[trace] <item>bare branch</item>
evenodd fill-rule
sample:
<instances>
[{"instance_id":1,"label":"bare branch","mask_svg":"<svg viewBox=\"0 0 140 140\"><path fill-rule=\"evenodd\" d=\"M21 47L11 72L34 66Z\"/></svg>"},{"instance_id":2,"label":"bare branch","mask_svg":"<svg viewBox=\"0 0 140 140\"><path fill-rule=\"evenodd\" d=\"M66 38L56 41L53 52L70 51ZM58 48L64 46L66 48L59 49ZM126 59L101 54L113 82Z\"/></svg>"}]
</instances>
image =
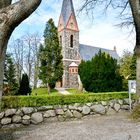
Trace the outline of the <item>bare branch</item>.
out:
<instances>
[{"instance_id":1,"label":"bare branch","mask_svg":"<svg viewBox=\"0 0 140 140\"><path fill-rule=\"evenodd\" d=\"M94 12L96 12L96 8L100 9L98 8L100 7L104 10L102 10L104 14L110 9L119 9L120 11L121 12L117 15L120 15L116 18L120 17L119 18L124 21L118 26L122 26L121 27L125 25L128 26L131 24L133 25L133 18L131 18L131 20L130 21L129 14L132 17L131 10L130 11L129 1L127 0L84 0L83 6L79 9L79 13L80 12L86 11L87 16L88 15L90 14L90 16L94 16L95 15ZM129 19L128 21L126 20Z\"/></svg>"},{"instance_id":2,"label":"bare branch","mask_svg":"<svg viewBox=\"0 0 140 140\"><path fill-rule=\"evenodd\" d=\"M127 8L129 4L129 2L126 2L122 8L122 10L120 14L121 16Z\"/></svg>"}]
</instances>

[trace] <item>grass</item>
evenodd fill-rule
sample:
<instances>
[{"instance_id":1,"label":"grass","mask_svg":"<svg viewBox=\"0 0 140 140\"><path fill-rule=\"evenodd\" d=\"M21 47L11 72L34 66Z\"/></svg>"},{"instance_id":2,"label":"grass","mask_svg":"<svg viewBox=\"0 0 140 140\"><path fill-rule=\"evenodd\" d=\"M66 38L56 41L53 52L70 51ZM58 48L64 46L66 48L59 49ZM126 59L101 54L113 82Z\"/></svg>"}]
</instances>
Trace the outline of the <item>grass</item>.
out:
<instances>
[{"instance_id":1,"label":"grass","mask_svg":"<svg viewBox=\"0 0 140 140\"><path fill-rule=\"evenodd\" d=\"M117 92L106 92L100 93L86 92L87 91L83 92L77 90L79 89L68 89L66 90L72 94L117 94L118 92L118 94L123 92L124 93L129 93L127 91Z\"/></svg>"},{"instance_id":2,"label":"grass","mask_svg":"<svg viewBox=\"0 0 140 140\"><path fill-rule=\"evenodd\" d=\"M68 92L72 94L83 94L84 92L77 91L79 90L77 89L67 89Z\"/></svg>"},{"instance_id":3,"label":"grass","mask_svg":"<svg viewBox=\"0 0 140 140\"><path fill-rule=\"evenodd\" d=\"M47 97L48 93L47 88L36 88L38 89L33 89L31 95L34 96L42 96L46 95ZM51 89L51 95L50 93L51 96L60 95L60 93L55 89Z\"/></svg>"}]
</instances>

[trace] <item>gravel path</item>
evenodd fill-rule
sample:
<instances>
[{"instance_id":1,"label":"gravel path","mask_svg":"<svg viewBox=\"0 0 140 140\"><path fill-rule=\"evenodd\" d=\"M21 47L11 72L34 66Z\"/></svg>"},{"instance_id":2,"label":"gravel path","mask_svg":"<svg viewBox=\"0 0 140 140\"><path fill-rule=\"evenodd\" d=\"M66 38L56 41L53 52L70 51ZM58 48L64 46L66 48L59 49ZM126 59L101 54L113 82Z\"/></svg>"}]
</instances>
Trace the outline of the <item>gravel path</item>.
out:
<instances>
[{"instance_id":1,"label":"gravel path","mask_svg":"<svg viewBox=\"0 0 140 140\"><path fill-rule=\"evenodd\" d=\"M64 95L67 95L72 94L70 93L66 90L64 89L66 88L55 88L58 92Z\"/></svg>"},{"instance_id":2,"label":"gravel path","mask_svg":"<svg viewBox=\"0 0 140 140\"><path fill-rule=\"evenodd\" d=\"M24 130L15 132L14 135L15 135L17 140L140 140L140 123L135 123L128 119L127 114L122 113L118 113L120 114L108 116L104 116L98 117L100 116L92 117L92 116L84 118L82 120L63 122L47 123L37 126L33 126L28 128Z\"/></svg>"},{"instance_id":3,"label":"gravel path","mask_svg":"<svg viewBox=\"0 0 140 140\"><path fill-rule=\"evenodd\" d=\"M22 129L24 130L14 132L14 140L140 140L140 123L135 123L128 119L127 113L120 113L116 115L106 116L97 116L91 117L93 116L86 117L81 120L70 121L64 122L60 122L46 123L39 125L35 126L31 126L27 128Z\"/></svg>"}]
</instances>

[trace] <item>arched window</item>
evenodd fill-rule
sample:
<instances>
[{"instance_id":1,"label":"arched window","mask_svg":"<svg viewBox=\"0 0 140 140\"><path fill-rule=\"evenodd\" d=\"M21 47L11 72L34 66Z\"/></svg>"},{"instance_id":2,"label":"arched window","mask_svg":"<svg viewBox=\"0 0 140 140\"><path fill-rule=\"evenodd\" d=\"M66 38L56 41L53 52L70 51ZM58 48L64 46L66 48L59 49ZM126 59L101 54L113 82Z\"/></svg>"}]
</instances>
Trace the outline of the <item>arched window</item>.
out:
<instances>
[{"instance_id":1,"label":"arched window","mask_svg":"<svg viewBox=\"0 0 140 140\"><path fill-rule=\"evenodd\" d=\"M70 47L73 48L73 35L71 35L70 38Z\"/></svg>"}]
</instances>

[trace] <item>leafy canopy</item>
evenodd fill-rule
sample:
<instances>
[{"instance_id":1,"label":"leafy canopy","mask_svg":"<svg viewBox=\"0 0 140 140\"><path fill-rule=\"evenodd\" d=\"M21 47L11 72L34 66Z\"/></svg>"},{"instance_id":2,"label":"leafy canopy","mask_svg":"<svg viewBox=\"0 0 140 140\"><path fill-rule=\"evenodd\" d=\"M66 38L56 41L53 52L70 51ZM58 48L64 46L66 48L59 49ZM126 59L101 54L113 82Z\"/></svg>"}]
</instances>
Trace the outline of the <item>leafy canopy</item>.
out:
<instances>
[{"instance_id":1,"label":"leafy canopy","mask_svg":"<svg viewBox=\"0 0 140 140\"><path fill-rule=\"evenodd\" d=\"M5 62L4 71L4 94L8 95L7 94L9 93L13 95L13 94L17 92L18 84L17 85L16 75L16 71L14 63L12 58L10 54L6 54Z\"/></svg>"}]
</instances>

